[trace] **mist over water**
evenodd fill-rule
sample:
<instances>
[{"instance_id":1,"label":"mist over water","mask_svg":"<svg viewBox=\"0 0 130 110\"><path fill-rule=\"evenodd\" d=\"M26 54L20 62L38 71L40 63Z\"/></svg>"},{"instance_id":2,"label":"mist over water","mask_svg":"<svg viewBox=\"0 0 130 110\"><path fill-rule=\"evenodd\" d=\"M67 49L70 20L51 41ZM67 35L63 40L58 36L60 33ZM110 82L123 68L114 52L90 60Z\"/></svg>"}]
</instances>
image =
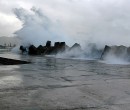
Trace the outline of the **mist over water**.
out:
<instances>
[{"instance_id":1,"label":"mist over water","mask_svg":"<svg viewBox=\"0 0 130 110\"><path fill-rule=\"evenodd\" d=\"M66 1L64 6L61 11L65 12L63 15L68 17L68 19L62 19L63 16L56 17L54 19L47 15L46 15L42 9L38 9L34 7L33 7L29 10L24 9L22 8L18 9L14 9L14 12L18 19L23 23L23 27L15 33L21 40L23 45L33 44L37 46L41 44L44 45L47 40L51 40L54 44L55 41L65 41L67 45L72 45L76 42L80 43L84 52L85 53L72 52L68 52L64 55L61 56L73 56L74 53L76 57L81 58L88 58L88 54L90 53L89 57L94 55L91 55L91 47L88 45L92 43L97 46L95 47L98 49L103 49L105 45L121 45L130 46L130 21L129 23L130 17L129 13L130 11L130 5L129 7L130 1L128 0L108 0L110 1L102 0L86 0L78 1L74 0L70 2ZM54 9L57 11L58 7ZM69 9L66 9L68 5ZM55 16L56 16L57 12L56 11ZM53 14L52 17L54 17ZM99 55L96 56L99 57Z\"/></svg>"}]
</instances>

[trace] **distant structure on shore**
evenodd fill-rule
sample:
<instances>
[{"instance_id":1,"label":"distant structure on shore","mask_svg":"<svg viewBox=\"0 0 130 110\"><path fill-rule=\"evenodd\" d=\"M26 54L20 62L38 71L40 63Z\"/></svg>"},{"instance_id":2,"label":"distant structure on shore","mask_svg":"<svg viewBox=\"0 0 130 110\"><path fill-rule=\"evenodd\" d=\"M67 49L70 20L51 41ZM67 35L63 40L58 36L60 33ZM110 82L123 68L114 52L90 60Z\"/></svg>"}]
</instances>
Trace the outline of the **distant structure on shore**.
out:
<instances>
[{"instance_id":1,"label":"distant structure on shore","mask_svg":"<svg viewBox=\"0 0 130 110\"><path fill-rule=\"evenodd\" d=\"M2 36L4 37L0 37L0 48L4 48L7 47L5 48L10 47L14 47L20 43L20 40L16 37L8 37Z\"/></svg>"},{"instance_id":2,"label":"distant structure on shore","mask_svg":"<svg viewBox=\"0 0 130 110\"><path fill-rule=\"evenodd\" d=\"M5 45L7 44L3 45L0 45L0 49L3 49L12 48L16 46L15 44L13 45L12 46L10 42L10 45Z\"/></svg>"}]
</instances>

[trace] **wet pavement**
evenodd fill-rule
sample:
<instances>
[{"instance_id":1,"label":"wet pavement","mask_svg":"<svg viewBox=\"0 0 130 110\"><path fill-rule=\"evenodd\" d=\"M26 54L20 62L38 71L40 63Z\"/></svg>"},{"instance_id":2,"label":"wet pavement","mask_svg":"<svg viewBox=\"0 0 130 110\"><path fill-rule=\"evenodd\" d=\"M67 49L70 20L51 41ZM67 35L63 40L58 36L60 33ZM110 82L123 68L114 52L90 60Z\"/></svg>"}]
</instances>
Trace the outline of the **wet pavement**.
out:
<instances>
[{"instance_id":1,"label":"wet pavement","mask_svg":"<svg viewBox=\"0 0 130 110\"><path fill-rule=\"evenodd\" d=\"M101 63L95 60L91 61L75 60L59 59L44 57L36 57L30 56L32 57L17 57L18 59L22 59L27 60L32 62L31 64L19 65L0 66L0 110L124 110L130 110L130 65L117 65L107 64ZM15 55L11 58L16 57Z\"/></svg>"}]
</instances>

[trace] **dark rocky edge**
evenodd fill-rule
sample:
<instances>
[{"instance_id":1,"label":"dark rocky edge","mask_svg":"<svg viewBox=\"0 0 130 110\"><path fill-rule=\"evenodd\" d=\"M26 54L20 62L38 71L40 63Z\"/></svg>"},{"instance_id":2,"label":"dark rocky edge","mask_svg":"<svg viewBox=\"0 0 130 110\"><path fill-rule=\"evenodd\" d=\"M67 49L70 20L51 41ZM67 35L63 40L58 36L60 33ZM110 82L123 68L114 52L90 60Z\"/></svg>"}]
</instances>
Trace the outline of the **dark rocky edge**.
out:
<instances>
[{"instance_id":1,"label":"dark rocky edge","mask_svg":"<svg viewBox=\"0 0 130 110\"><path fill-rule=\"evenodd\" d=\"M31 62L24 61L13 59L6 58L0 57L0 64L3 65L12 65L25 64L29 64Z\"/></svg>"},{"instance_id":2,"label":"dark rocky edge","mask_svg":"<svg viewBox=\"0 0 130 110\"><path fill-rule=\"evenodd\" d=\"M127 61L130 60L130 47L122 46L124 45L118 46L110 46L106 45L101 56L101 59L104 59L108 56L115 56L117 58L121 58L127 60Z\"/></svg>"},{"instance_id":3,"label":"dark rocky edge","mask_svg":"<svg viewBox=\"0 0 130 110\"><path fill-rule=\"evenodd\" d=\"M130 47L122 46L124 45L118 46L109 46L107 45L103 48L105 49L97 49L96 45L94 44L89 44L88 47L92 50L89 52L88 53L83 51L80 45L81 44L76 43L71 47L67 46L65 42L55 42L53 47L51 44L51 41L47 41L45 46L40 45L37 47L33 46L35 45L31 45L28 47L20 46L20 49L22 53L26 52L27 53L30 55L56 55L57 53L61 53L65 54L63 52L67 51L68 52L76 52L74 51L81 53L85 54L85 55L93 58L100 59L104 60L108 55L113 55L118 58L122 58L128 60L130 60Z\"/></svg>"},{"instance_id":4,"label":"dark rocky edge","mask_svg":"<svg viewBox=\"0 0 130 110\"><path fill-rule=\"evenodd\" d=\"M29 47L25 47L21 45L20 48L20 49L22 53L28 53L30 55L56 55L58 53L62 53L66 51L67 49L67 51L71 51L71 50L76 48L76 49L80 51L81 49L82 51L80 44L76 43L71 47L67 46L65 42L55 42L53 47L51 44L51 41L47 41L45 46L40 45L37 47L33 46L35 45L30 45Z\"/></svg>"}]
</instances>

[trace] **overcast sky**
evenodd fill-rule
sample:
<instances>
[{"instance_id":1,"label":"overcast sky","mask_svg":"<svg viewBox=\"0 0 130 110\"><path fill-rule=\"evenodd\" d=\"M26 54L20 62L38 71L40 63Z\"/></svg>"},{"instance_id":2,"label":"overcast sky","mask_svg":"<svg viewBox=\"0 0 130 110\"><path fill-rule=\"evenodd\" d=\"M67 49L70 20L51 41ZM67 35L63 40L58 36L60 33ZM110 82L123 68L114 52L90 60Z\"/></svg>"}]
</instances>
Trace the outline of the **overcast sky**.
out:
<instances>
[{"instance_id":1,"label":"overcast sky","mask_svg":"<svg viewBox=\"0 0 130 110\"><path fill-rule=\"evenodd\" d=\"M80 11L82 7L78 6L79 5L83 5L81 6L86 7L84 6L88 4L81 4L80 2L84 1L82 0L0 0L0 33L1 36L10 36L17 30L21 28L21 24L22 24L16 17L13 12L13 9L16 8L23 8L27 10L29 10L33 7L39 8L44 11L43 12L43 13L52 19L58 20L62 20L60 21L70 23L72 18L75 22L76 20L74 19L79 19L80 17L82 20L82 16L79 16L80 12ZM67 23L63 23L65 24Z\"/></svg>"},{"instance_id":2,"label":"overcast sky","mask_svg":"<svg viewBox=\"0 0 130 110\"><path fill-rule=\"evenodd\" d=\"M17 20L16 16L13 11L16 8L23 8L26 10L30 11L31 8L34 7L38 9L42 10L43 13L53 21L59 21L63 27L64 31L77 40L80 39L84 40L90 38L88 39L97 42L103 41L102 42L110 41L108 42L115 41L114 43L123 43L128 44L129 41L130 43L130 0L0 0L0 36L13 36L13 33L21 28L23 23L18 19Z\"/></svg>"}]
</instances>

